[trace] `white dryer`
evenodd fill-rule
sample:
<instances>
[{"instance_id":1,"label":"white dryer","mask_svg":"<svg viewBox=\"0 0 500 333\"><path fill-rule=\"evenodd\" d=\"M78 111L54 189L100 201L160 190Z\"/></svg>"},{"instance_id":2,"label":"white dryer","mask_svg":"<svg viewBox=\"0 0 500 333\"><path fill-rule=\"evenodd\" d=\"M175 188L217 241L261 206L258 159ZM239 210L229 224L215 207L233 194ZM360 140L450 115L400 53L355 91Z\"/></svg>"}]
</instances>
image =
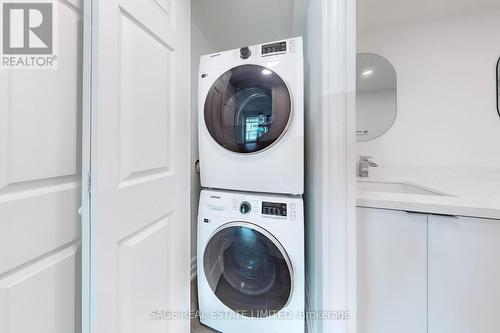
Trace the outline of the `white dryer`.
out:
<instances>
[{"instance_id":1,"label":"white dryer","mask_svg":"<svg viewBox=\"0 0 500 333\"><path fill-rule=\"evenodd\" d=\"M198 111L199 109L199 141L201 176L201 185L209 188L230 189L246 191L293 194L302 194L304 187L304 109L303 54L302 37L263 44L202 56L200 62Z\"/></svg>"},{"instance_id":2,"label":"white dryer","mask_svg":"<svg viewBox=\"0 0 500 333\"><path fill-rule=\"evenodd\" d=\"M203 190L201 194L198 220L197 265L200 320L204 324L223 333L304 333L304 291L305 287L303 202L301 198L296 196L261 195L224 191Z\"/></svg>"}]
</instances>

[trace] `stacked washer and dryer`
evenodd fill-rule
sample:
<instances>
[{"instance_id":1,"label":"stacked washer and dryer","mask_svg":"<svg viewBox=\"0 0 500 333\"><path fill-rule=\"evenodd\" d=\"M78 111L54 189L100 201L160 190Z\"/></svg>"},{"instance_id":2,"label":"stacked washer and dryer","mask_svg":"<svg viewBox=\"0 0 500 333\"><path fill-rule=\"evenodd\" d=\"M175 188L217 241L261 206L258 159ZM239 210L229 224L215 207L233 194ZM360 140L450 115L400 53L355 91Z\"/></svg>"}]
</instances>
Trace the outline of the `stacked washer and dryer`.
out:
<instances>
[{"instance_id":1,"label":"stacked washer and dryer","mask_svg":"<svg viewBox=\"0 0 500 333\"><path fill-rule=\"evenodd\" d=\"M299 37L202 56L200 62L199 85L199 141L201 184L205 189L201 193L197 228L198 290L200 317L202 323L218 331L226 333L304 333L304 304L305 274L304 251L304 217L302 196L304 188L304 110L303 55L302 38Z\"/></svg>"}]
</instances>

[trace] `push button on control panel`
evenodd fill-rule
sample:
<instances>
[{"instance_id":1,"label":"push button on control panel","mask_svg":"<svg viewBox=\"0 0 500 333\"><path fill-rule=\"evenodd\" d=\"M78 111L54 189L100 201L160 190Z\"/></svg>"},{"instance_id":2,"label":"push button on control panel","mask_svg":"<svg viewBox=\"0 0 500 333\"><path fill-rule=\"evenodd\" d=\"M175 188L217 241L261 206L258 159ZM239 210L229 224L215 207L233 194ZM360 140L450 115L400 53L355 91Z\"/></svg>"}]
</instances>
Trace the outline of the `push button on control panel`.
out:
<instances>
[{"instance_id":1,"label":"push button on control panel","mask_svg":"<svg viewBox=\"0 0 500 333\"><path fill-rule=\"evenodd\" d=\"M291 203L290 206L290 211L291 209L290 216L290 220L295 221L297 217L295 209L296 209L296 205L295 203Z\"/></svg>"}]
</instances>

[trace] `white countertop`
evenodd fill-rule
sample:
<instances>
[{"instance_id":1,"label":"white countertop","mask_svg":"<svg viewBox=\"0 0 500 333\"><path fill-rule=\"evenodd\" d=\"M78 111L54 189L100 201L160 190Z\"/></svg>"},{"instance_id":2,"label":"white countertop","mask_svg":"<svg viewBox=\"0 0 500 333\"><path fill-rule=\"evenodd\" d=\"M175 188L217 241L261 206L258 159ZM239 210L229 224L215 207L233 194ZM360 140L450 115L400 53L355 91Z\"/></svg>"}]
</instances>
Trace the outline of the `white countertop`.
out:
<instances>
[{"instance_id":1,"label":"white countertop","mask_svg":"<svg viewBox=\"0 0 500 333\"><path fill-rule=\"evenodd\" d=\"M449 196L440 196L368 191L357 191L357 206L362 207L381 208L428 213L487 218L500 220L500 168L465 168L397 166L370 168L370 178L358 178L364 181L395 182L411 183L451 195Z\"/></svg>"}]
</instances>

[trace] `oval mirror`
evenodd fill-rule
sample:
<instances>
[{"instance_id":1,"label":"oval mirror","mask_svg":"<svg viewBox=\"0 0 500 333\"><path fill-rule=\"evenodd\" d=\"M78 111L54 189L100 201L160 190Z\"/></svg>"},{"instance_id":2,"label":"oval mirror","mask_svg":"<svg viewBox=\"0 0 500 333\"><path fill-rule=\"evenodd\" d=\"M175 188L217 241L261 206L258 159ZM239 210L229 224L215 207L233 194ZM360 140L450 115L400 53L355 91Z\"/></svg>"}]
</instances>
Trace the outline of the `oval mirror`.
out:
<instances>
[{"instance_id":1,"label":"oval mirror","mask_svg":"<svg viewBox=\"0 0 500 333\"><path fill-rule=\"evenodd\" d=\"M389 61L382 57L375 54L361 53L357 55L357 76L356 109L357 127L356 134L358 142L364 142L372 140L381 136L390 129L396 119L397 111L397 78L395 69Z\"/></svg>"}]
</instances>

